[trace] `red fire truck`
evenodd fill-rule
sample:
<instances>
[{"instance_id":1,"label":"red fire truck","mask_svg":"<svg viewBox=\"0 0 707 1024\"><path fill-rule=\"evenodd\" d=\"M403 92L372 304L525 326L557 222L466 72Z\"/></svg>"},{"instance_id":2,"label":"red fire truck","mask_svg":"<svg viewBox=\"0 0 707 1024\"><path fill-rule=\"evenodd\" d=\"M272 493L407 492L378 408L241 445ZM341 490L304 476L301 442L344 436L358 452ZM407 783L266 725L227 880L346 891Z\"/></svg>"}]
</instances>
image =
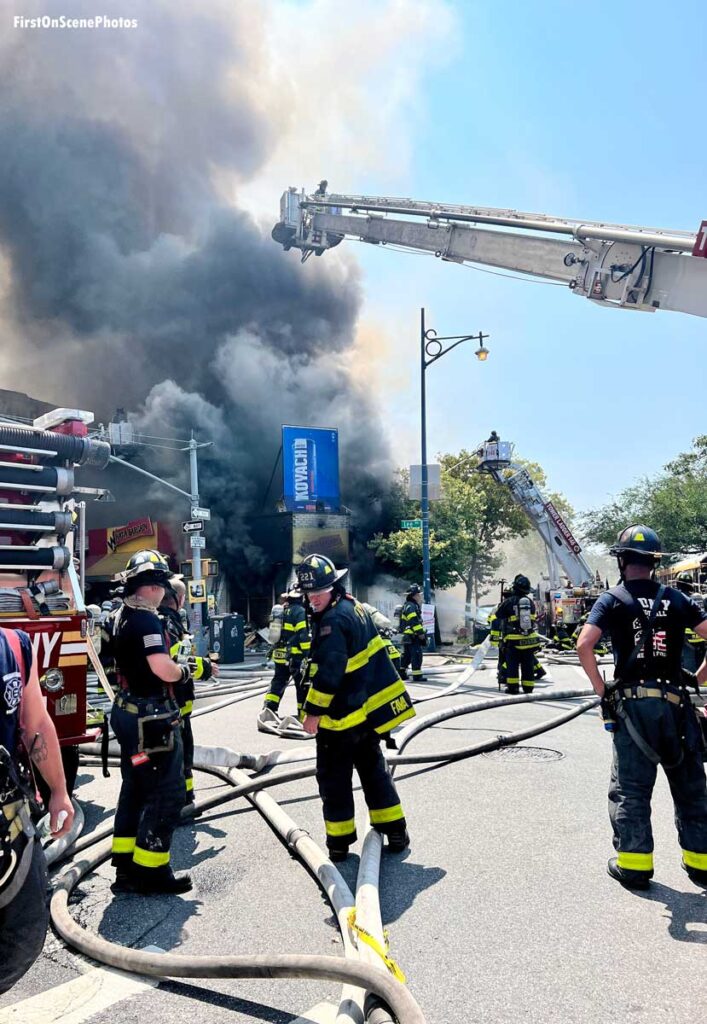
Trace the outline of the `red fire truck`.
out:
<instances>
[{"instance_id":1,"label":"red fire truck","mask_svg":"<svg viewBox=\"0 0 707 1024\"><path fill-rule=\"evenodd\" d=\"M69 787L73 787L78 761L78 745L97 738L97 730L87 727L88 626L79 573L82 552L74 539L82 527L86 498L101 495L96 489L76 486L75 471L82 466L106 467L111 453L109 444L88 437L87 425L93 420L92 414L72 409L57 409L35 420L32 427L0 421L0 625L25 630L31 637L42 690L60 740Z\"/></svg>"}]
</instances>

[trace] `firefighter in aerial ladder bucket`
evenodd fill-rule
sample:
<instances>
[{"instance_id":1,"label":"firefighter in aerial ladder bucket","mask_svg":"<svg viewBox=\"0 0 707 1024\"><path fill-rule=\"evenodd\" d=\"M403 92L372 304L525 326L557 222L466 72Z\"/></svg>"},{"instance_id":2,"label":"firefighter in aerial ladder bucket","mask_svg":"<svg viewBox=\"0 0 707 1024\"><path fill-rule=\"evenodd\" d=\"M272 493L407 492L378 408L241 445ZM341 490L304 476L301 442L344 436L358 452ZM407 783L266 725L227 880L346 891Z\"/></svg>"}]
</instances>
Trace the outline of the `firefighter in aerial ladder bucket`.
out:
<instances>
[{"instance_id":1,"label":"firefighter in aerial ladder bucket","mask_svg":"<svg viewBox=\"0 0 707 1024\"><path fill-rule=\"evenodd\" d=\"M177 665L170 655L166 635L157 612L173 573L164 557L156 550L142 550L132 556L122 577L125 584L125 600L113 637L117 679L120 689L113 705L110 722L120 746L122 783L116 810L111 860L117 872L113 891L183 894L193 887L189 875L175 876L170 865L170 845L186 797L180 712L174 693L175 685L188 683L191 673L188 665Z\"/></svg>"},{"instance_id":2,"label":"firefighter in aerial ladder bucket","mask_svg":"<svg viewBox=\"0 0 707 1024\"><path fill-rule=\"evenodd\" d=\"M353 768L357 771L373 828L388 837L388 850L399 853L410 845L403 808L380 746L381 737L394 746L390 731L416 714L408 694L393 665L375 625L363 605L347 594L341 580L348 570L337 570L327 556L312 554L297 569L298 580L312 613L312 642L303 728L317 739L317 782L323 803L327 847L332 861L343 861L357 836L352 781Z\"/></svg>"},{"instance_id":3,"label":"firefighter in aerial ladder bucket","mask_svg":"<svg viewBox=\"0 0 707 1024\"><path fill-rule=\"evenodd\" d=\"M529 579L521 574L517 574L513 581L510 595L504 599L495 614L495 627L501 638L505 659L505 692L517 695L521 681L523 692L529 693L533 691L536 675L536 652L541 642L535 627L537 619L535 603L529 596L531 587Z\"/></svg>"},{"instance_id":4,"label":"firefighter in aerial ladder bucket","mask_svg":"<svg viewBox=\"0 0 707 1024\"><path fill-rule=\"evenodd\" d=\"M676 588L660 585L653 576L662 553L658 534L641 523L622 530L610 552L617 557L622 583L598 597L576 644L580 661L596 693L601 697L604 726L613 736L613 759L609 792L609 812L617 855L608 861L607 872L627 888L646 889L653 874L653 837L651 827L651 798L659 763L667 775L675 810L675 821L682 850L682 867L694 883L707 886L707 788L703 763L704 739L691 696L707 679L707 663L703 661L695 675L680 666L685 628L707 640L707 613ZM597 668L594 649L603 631L610 633L615 664L614 682L607 686Z\"/></svg>"},{"instance_id":5,"label":"firefighter in aerial ladder bucket","mask_svg":"<svg viewBox=\"0 0 707 1024\"><path fill-rule=\"evenodd\" d=\"M402 678L407 679L407 668L411 666L412 681L416 682L425 681L422 668L423 658L423 650L427 642L426 634L422 617L421 606L423 597L421 587L417 584L412 584L406 592L406 599L400 615L400 627L403 637L403 649L402 662L400 667Z\"/></svg>"}]
</instances>

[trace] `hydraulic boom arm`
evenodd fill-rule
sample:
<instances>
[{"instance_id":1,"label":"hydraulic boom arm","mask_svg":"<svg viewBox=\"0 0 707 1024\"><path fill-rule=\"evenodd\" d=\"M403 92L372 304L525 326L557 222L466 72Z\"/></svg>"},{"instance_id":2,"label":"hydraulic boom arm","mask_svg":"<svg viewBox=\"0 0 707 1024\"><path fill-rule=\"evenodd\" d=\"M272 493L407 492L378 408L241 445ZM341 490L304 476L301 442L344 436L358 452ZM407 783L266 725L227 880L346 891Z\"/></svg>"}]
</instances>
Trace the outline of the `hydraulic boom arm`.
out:
<instances>
[{"instance_id":1,"label":"hydraulic boom arm","mask_svg":"<svg viewBox=\"0 0 707 1024\"><path fill-rule=\"evenodd\" d=\"M500 441L487 441L476 451L479 461L476 467L480 472L489 473L498 484L509 488L514 500L524 511L544 542L547 550L550 575L550 585L555 588L561 585L557 568L557 562L561 566L571 585L576 587L593 584L595 574L582 554L582 550L559 512L552 503L545 498L524 467L511 461L512 444Z\"/></svg>"},{"instance_id":2,"label":"hydraulic boom arm","mask_svg":"<svg viewBox=\"0 0 707 1024\"><path fill-rule=\"evenodd\" d=\"M344 238L429 252L446 261L488 265L567 284L574 293L605 305L653 312L658 308L707 316L707 259L692 254L703 252L704 237L695 233L571 220L515 211L431 203L405 199L329 194L323 181L312 197L291 187L281 198L280 220L271 234L285 249L300 248L303 261L339 244Z\"/></svg>"}]
</instances>

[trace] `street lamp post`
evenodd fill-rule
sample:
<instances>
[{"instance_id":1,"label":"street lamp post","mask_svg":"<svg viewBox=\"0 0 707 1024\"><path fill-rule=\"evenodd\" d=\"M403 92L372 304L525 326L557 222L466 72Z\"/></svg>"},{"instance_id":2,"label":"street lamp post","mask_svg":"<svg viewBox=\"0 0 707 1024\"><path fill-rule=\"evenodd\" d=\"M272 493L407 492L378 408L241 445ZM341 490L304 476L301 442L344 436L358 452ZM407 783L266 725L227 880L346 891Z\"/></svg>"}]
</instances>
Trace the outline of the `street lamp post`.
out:
<instances>
[{"instance_id":1,"label":"street lamp post","mask_svg":"<svg viewBox=\"0 0 707 1024\"><path fill-rule=\"evenodd\" d=\"M429 499L426 428L426 370L433 363L464 342L471 340L478 341L479 346L475 354L480 361L485 361L489 353L484 344L484 339L490 336L482 333L458 336L447 336L439 337L433 328L426 328L425 319L425 309L421 307L420 336L420 347L421 369L420 377L421 411L421 505L423 564L423 600L428 605L431 599L430 550L429 525ZM445 348L443 342L453 342ZM434 637L431 647L434 651Z\"/></svg>"}]
</instances>

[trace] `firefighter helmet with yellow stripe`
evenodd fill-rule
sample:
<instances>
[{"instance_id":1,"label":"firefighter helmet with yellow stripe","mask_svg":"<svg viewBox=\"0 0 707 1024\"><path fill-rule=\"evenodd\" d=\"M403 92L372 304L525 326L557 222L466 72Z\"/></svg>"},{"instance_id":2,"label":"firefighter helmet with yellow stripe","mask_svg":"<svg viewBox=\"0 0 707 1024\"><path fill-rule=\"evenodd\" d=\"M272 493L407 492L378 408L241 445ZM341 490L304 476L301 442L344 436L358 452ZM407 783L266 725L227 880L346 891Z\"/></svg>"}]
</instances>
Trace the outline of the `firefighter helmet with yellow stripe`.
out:
<instances>
[{"instance_id":1,"label":"firefighter helmet with yellow stripe","mask_svg":"<svg viewBox=\"0 0 707 1024\"><path fill-rule=\"evenodd\" d=\"M173 575L166 558L159 551L152 549L144 549L134 553L130 558L121 576L129 590L134 590L137 586L150 585L165 585Z\"/></svg>"},{"instance_id":2,"label":"firefighter helmet with yellow stripe","mask_svg":"<svg viewBox=\"0 0 707 1024\"><path fill-rule=\"evenodd\" d=\"M303 592L312 593L329 589L337 581L347 574L348 569L337 570L333 563L328 557L317 554L311 554L298 566L296 572L300 588Z\"/></svg>"},{"instance_id":3,"label":"firefighter helmet with yellow stripe","mask_svg":"<svg viewBox=\"0 0 707 1024\"><path fill-rule=\"evenodd\" d=\"M625 561L632 561L636 560L645 563L657 561L662 557L662 548L660 540L655 531L641 523L624 528L619 534L616 543L611 547L609 553L614 556L623 556ZM638 560L631 556L639 556Z\"/></svg>"}]
</instances>

